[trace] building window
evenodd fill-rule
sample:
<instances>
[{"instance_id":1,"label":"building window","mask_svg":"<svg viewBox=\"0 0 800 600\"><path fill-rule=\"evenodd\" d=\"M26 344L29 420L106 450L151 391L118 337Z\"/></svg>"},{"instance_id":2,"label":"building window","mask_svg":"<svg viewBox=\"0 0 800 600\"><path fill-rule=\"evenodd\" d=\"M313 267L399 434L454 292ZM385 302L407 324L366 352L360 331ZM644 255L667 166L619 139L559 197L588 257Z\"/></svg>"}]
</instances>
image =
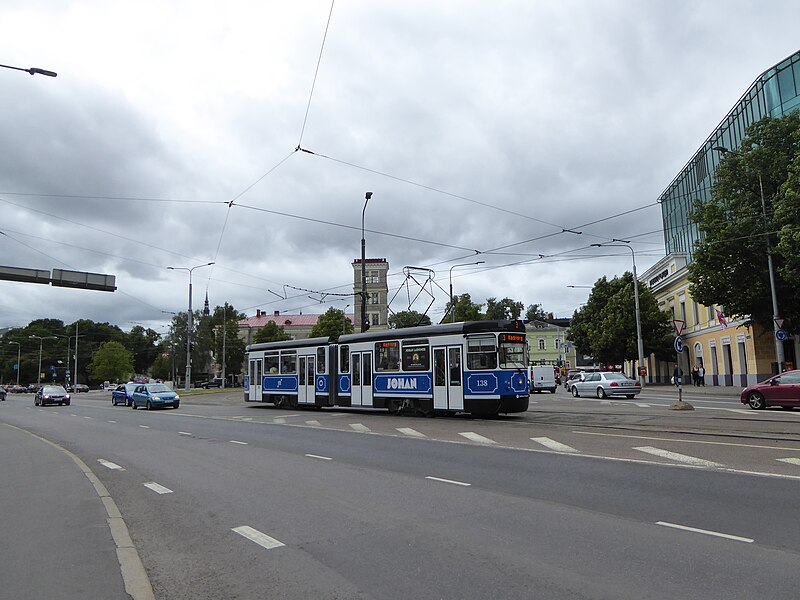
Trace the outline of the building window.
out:
<instances>
[{"instance_id":1,"label":"building window","mask_svg":"<svg viewBox=\"0 0 800 600\"><path fill-rule=\"evenodd\" d=\"M370 303L374 305L379 304L379 294L377 293L371 293L370 296Z\"/></svg>"},{"instance_id":2,"label":"building window","mask_svg":"<svg viewBox=\"0 0 800 600\"><path fill-rule=\"evenodd\" d=\"M560 338L556 338L554 341L554 348L557 350L559 350L561 346L561 342Z\"/></svg>"},{"instance_id":3,"label":"building window","mask_svg":"<svg viewBox=\"0 0 800 600\"><path fill-rule=\"evenodd\" d=\"M695 325L699 326L700 322L699 309L699 305L697 302L693 302L693 313Z\"/></svg>"},{"instance_id":4,"label":"building window","mask_svg":"<svg viewBox=\"0 0 800 600\"><path fill-rule=\"evenodd\" d=\"M546 343L545 339L541 338L539 338L538 343L539 350L546 350Z\"/></svg>"},{"instance_id":5,"label":"building window","mask_svg":"<svg viewBox=\"0 0 800 600\"><path fill-rule=\"evenodd\" d=\"M375 313L373 313L369 316L371 316L371 324L374 325L379 325L380 323L379 314Z\"/></svg>"}]
</instances>

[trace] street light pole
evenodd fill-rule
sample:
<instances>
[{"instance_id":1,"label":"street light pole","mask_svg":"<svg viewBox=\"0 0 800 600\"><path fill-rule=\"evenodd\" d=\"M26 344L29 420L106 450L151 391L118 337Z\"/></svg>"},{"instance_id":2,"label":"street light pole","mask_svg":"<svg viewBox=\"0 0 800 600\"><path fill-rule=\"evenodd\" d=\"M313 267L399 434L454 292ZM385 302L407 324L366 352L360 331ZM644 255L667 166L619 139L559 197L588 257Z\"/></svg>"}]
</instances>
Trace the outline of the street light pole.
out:
<instances>
[{"instance_id":1,"label":"street light pole","mask_svg":"<svg viewBox=\"0 0 800 600\"><path fill-rule=\"evenodd\" d=\"M37 339L40 341L39 360L38 364L37 381L37 387L41 382L41 372L42 350L42 344L45 339L57 339L53 336L47 336L45 337L33 335L29 335L29 338L33 339Z\"/></svg>"},{"instance_id":2,"label":"street light pole","mask_svg":"<svg viewBox=\"0 0 800 600\"><path fill-rule=\"evenodd\" d=\"M20 361L21 355L21 342L9 341L8 343L12 344L16 344L18 347L18 357L17 366L16 381L16 385L19 386Z\"/></svg>"},{"instance_id":3,"label":"street light pole","mask_svg":"<svg viewBox=\"0 0 800 600\"><path fill-rule=\"evenodd\" d=\"M452 272L454 268L461 266L469 266L483 264L486 262L484 261L476 261L478 262L456 264L450 267L449 272L449 289L450 301L451 319L451 323L454 322L455 317L454 296L453 291L452 276Z\"/></svg>"},{"instance_id":4,"label":"street light pole","mask_svg":"<svg viewBox=\"0 0 800 600\"><path fill-rule=\"evenodd\" d=\"M635 302L635 314L637 334L638 366L641 369L644 365L644 358L641 325L640 304L638 288L638 279L635 261L635 253L633 249L628 243L623 240L615 240L623 243L621 244L592 244L592 246L599 247L624 247L631 251ZM638 372L637 375L642 387L645 387L645 377Z\"/></svg>"},{"instance_id":5,"label":"street light pole","mask_svg":"<svg viewBox=\"0 0 800 600\"><path fill-rule=\"evenodd\" d=\"M366 284L365 253L365 213L367 205L373 194L372 192L368 191L365 195L365 203L362 212L362 223L361 254L361 310L361 316L360 331L363 333L366 329L367 325L366 306Z\"/></svg>"},{"instance_id":6,"label":"street light pole","mask_svg":"<svg viewBox=\"0 0 800 600\"><path fill-rule=\"evenodd\" d=\"M194 269L215 264L214 261L194 266L190 268L180 267L174 267L168 266L167 269L172 270L184 270L189 272L189 279L188 298L189 304L188 308L187 329L187 355L185 375L185 386L184 388L187 393L191 388L191 339L193 323L192 304L192 273Z\"/></svg>"},{"instance_id":7,"label":"street light pole","mask_svg":"<svg viewBox=\"0 0 800 600\"><path fill-rule=\"evenodd\" d=\"M223 338L222 361L222 369L221 373L222 379L222 388L225 389L226 385L226 359L227 323L227 302L225 302L223 306Z\"/></svg>"},{"instance_id":8,"label":"street light pole","mask_svg":"<svg viewBox=\"0 0 800 600\"><path fill-rule=\"evenodd\" d=\"M23 68L0 64L0 67L10 69L28 72L31 75L37 74L50 77L57 77L57 73L47 70L39 68Z\"/></svg>"},{"instance_id":9,"label":"street light pole","mask_svg":"<svg viewBox=\"0 0 800 600\"><path fill-rule=\"evenodd\" d=\"M765 234L767 249L768 267L773 315L773 326L775 345L777 369L778 373L782 372L785 365L785 357L783 343L778 337L778 331L780 328L778 324L780 317L778 305L773 261L771 244L768 232L764 193L761 173L757 171L762 212L765 228ZM711 149L724 154L736 154L742 156L741 152L729 150L728 148L721 146L716 146Z\"/></svg>"},{"instance_id":10,"label":"street light pole","mask_svg":"<svg viewBox=\"0 0 800 600\"><path fill-rule=\"evenodd\" d=\"M346 311L348 307L349 309L350 304L348 304L344 307L343 312L343 328L342 335L346 335L346 322L347 320L346 315Z\"/></svg>"}]
</instances>

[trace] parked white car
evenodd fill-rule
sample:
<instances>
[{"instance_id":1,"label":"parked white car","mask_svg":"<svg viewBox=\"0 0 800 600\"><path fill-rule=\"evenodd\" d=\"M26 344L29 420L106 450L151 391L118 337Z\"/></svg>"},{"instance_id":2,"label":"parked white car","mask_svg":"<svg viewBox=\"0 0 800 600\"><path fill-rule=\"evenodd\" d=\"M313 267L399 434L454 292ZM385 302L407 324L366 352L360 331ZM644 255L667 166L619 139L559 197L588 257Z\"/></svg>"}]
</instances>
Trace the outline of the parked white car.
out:
<instances>
[{"instance_id":1,"label":"parked white car","mask_svg":"<svg viewBox=\"0 0 800 600\"><path fill-rule=\"evenodd\" d=\"M570 383L573 396L576 397L593 395L599 398L604 398L616 395L624 395L627 399L632 399L641 392L641 382L630 379L622 373L614 372L597 372L585 374L583 378Z\"/></svg>"}]
</instances>

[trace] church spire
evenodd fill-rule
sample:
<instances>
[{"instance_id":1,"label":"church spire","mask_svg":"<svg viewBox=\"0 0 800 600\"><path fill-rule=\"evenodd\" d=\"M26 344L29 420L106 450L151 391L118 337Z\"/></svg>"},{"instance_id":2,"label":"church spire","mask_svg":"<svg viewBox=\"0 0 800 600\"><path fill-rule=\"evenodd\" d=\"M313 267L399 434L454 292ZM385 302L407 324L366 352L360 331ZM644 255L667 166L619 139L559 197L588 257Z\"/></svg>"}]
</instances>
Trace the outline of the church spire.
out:
<instances>
[{"instance_id":1,"label":"church spire","mask_svg":"<svg viewBox=\"0 0 800 600\"><path fill-rule=\"evenodd\" d=\"M209 302L208 297L207 291L206 290L205 299L203 313L204 316L209 316L210 314Z\"/></svg>"}]
</instances>

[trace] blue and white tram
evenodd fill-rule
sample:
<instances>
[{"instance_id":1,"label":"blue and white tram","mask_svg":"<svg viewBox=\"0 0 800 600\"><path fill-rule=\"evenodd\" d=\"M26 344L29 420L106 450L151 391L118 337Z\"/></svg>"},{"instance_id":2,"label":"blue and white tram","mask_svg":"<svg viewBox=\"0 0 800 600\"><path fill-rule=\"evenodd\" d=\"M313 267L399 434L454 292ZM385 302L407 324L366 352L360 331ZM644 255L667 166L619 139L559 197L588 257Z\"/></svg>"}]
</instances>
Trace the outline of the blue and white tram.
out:
<instances>
[{"instance_id":1,"label":"blue and white tram","mask_svg":"<svg viewBox=\"0 0 800 600\"><path fill-rule=\"evenodd\" d=\"M526 411L529 405L528 356L524 324L520 321L480 321L446 324L344 335L334 344L323 338L248 345L248 374L245 381L245 401L271 402L279 406L341 406L385 408L391 412L412 411L424 414L466 412L474 414L494 414Z\"/></svg>"}]
</instances>

